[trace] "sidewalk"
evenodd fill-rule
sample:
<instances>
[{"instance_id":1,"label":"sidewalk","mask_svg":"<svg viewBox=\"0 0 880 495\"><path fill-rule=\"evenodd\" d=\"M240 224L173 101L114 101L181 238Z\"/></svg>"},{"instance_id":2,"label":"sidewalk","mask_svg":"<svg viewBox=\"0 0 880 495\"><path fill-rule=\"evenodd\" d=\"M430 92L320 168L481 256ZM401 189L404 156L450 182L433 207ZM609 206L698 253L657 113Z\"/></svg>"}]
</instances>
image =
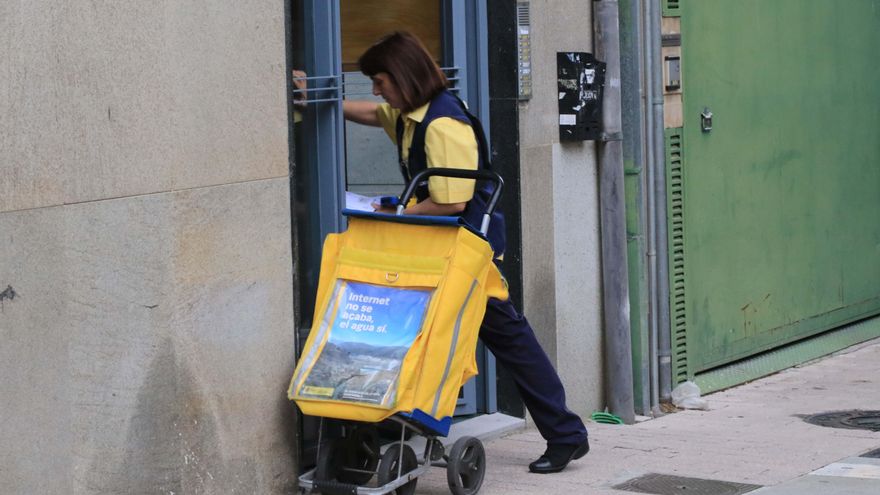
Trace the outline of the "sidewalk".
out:
<instances>
[{"instance_id":1,"label":"sidewalk","mask_svg":"<svg viewBox=\"0 0 880 495\"><path fill-rule=\"evenodd\" d=\"M534 429L520 430L502 437L485 441L488 461L486 476L480 495L542 494L576 494L621 495L636 493L611 488L632 479L650 473L756 485L762 487L750 492L759 495L880 495L880 460L858 456L880 448L880 431L834 428L812 425L802 420L804 416L839 410L880 410L880 340L874 340L751 383L706 396L710 409L706 411L683 411L628 426L618 426L588 423L592 451L585 457L571 464L563 473L537 476L528 472L527 465L543 451L544 441ZM444 470L437 467L418 479L417 494L449 494ZM717 488L700 490L639 492L639 493L714 495L727 492Z\"/></svg>"}]
</instances>

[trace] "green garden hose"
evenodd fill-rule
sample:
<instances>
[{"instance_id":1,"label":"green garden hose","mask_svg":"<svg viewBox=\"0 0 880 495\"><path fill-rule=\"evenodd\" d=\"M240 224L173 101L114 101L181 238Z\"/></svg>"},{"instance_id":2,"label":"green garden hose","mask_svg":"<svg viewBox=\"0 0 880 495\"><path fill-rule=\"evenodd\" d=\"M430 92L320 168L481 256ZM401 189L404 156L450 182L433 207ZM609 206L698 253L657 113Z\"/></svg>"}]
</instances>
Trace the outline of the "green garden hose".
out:
<instances>
[{"instance_id":1,"label":"green garden hose","mask_svg":"<svg viewBox=\"0 0 880 495\"><path fill-rule=\"evenodd\" d=\"M597 412L592 413L591 418L595 422L603 424L615 424L620 425L624 424L623 420L619 417L613 414L606 412L601 412L597 411Z\"/></svg>"}]
</instances>

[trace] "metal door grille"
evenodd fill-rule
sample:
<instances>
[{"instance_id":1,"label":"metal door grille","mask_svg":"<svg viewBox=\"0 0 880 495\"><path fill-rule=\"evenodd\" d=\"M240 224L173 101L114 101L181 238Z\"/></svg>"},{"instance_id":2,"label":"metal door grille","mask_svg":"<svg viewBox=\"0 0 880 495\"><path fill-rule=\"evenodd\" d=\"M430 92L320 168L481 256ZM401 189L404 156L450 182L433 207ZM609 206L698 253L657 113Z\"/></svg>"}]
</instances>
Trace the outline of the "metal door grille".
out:
<instances>
[{"instance_id":1,"label":"metal door grille","mask_svg":"<svg viewBox=\"0 0 880 495\"><path fill-rule=\"evenodd\" d=\"M340 75L310 76L302 78L307 82L307 89L293 89L294 99L308 104L332 102L338 102L347 97L372 96L372 82L346 82L346 74L352 74L344 72ZM450 91L456 93L460 91L460 67L442 67L441 69L447 77Z\"/></svg>"},{"instance_id":2,"label":"metal door grille","mask_svg":"<svg viewBox=\"0 0 880 495\"><path fill-rule=\"evenodd\" d=\"M683 167L682 128L666 129L666 162L668 191L667 200L669 243L670 310L672 346L672 370L674 383L681 383L688 379L687 339L686 324L684 220Z\"/></svg>"}]
</instances>

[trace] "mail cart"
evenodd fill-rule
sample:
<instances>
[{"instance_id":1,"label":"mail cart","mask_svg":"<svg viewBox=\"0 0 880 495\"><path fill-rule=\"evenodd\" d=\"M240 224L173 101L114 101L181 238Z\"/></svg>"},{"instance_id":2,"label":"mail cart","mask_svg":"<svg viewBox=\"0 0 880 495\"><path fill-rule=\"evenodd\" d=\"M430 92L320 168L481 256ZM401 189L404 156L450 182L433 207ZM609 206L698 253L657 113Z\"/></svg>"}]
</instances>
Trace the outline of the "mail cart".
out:
<instances>
[{"instance_id":1,"label":"mail cart","mask_svg":"<svg viewBox=\"0 0 880 495\"><path fill-rule=\"evenodd\" d=\"M492 171L430 168L420 173L410 182L399 199L396 214L343 210L350 223L344 233L327 235L323 249L313 324L290 384L288 395L306 415L321 417L316 467L299 477L301 490L366 495L414 493L417 478L432 466L446 466L450 490L455 494L476 494L482 484L486 463L482 442L472 437L459 438L447 452L440 438L448 435L461 386L478 372L475 359L478 335L489 297L507 299L507 287L494 262L494 254L486 238L490 218L500 197L503 181ZM476 229L460 218L402 214L417 187L433 175L493 182L494 188L480 227ZM324 418L343 420L343 437L322 443ZM379 441L379 428L387 430L390 425L401 433L399 439L382 448ZM417 456L413 443L420 444Z\"/></svg>"}]
</instances>

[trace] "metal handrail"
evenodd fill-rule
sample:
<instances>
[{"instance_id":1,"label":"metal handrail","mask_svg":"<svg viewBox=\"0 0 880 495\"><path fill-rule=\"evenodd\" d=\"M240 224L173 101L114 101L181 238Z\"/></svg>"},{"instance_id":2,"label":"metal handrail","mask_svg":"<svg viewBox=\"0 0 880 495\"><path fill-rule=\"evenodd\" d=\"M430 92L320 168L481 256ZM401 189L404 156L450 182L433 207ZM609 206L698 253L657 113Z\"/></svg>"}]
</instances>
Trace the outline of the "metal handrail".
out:
<instances>
[{"instance_id":1,"label":"metal handrail","mask_svg":"<svg viewBox=\"0 0 880 495\"><path fill-rule=\"evenodd\" d=\"M373 92L360 90L356 91L346 91L346 86L365 86L372 85L372 82L346 82L346 72L336 75L316 76L294 77L294 81L326 81L333 85L322 87L309 87L302 89L293 89L292 94L296 96L304 95L304 98L295 98L298 103L305 104L332 102L338 102L349 96L369 96ZM460 68L453 66L451 67L441 67L441 70L448 74L446 79L451 83L449 90L455 93L461 92L457 85L461 78L454 75L460 73ZM333 96L316 97L310 99L308 95L327 91L334 92Z\"/></svg>"}]
</instances>

